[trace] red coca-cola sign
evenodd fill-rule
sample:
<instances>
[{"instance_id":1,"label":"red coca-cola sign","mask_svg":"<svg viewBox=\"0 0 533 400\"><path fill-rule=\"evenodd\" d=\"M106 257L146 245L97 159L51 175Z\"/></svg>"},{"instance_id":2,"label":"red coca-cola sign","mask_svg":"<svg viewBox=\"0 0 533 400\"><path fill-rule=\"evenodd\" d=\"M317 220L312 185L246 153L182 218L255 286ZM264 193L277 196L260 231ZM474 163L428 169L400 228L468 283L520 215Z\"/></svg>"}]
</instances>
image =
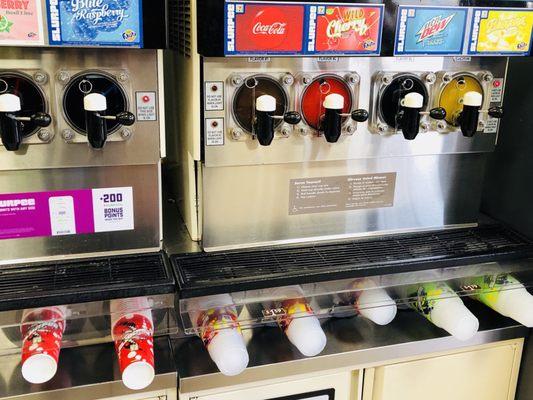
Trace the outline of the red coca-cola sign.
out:
<instances>
[{"instance_id":1,"label":"red coca-cola sign","mask_svg":"<svg viewBox=\"0 0 533 400\"><path fill-rule=\"evenodd\" d=\"M244 4L243 13L235 13L235 52L240 53L298 53L302 51L304 19L304 5L290 5L276 4L272 5L264 4Z\"/></svg>"}]
</instances>

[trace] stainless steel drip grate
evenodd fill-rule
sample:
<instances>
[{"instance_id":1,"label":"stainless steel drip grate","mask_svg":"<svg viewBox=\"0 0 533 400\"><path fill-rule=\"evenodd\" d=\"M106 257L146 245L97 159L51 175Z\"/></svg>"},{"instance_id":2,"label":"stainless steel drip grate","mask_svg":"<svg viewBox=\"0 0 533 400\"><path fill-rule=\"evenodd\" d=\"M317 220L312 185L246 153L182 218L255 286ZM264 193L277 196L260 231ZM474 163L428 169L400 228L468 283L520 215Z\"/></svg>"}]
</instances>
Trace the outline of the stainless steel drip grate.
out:
<instances>
[{"instance_id":1,"label":"stainless steel drip grate","mask_svg":"<svg viewBox=\"0 0 533 400\"><path fill-rule=\"evenodd\" d=\"M416 270L523 256L533 250L533 244L514 232L498 225L492 225L472 229L450 230L384 237L331 244L320 244L312 246L292 248L272 248L257 250L218 252L171 256L172 264L176 271L181 291L183 297L211 294L234 290L241 290L333 279Z\"/></svg>"}]
</instances>

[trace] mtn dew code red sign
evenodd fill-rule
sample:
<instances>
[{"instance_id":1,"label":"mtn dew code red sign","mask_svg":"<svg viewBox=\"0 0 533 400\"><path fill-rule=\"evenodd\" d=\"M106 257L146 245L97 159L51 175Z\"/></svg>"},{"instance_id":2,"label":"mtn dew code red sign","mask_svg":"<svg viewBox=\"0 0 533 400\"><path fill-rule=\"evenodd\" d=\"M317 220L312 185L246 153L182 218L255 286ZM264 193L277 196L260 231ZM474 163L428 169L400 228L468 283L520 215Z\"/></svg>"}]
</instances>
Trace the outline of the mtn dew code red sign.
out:
<instances>
[{"instance_id":1,"label":"mtn dew code red sign","mask_svg":"<svg viewBox=\"0 0 533 400\"><path fill-rule=\"evenodd\" d=\"M42 6L40 0L0 0L0 45L26 45L31 46L44 44L42 13Z\"/></svg>"},{"instance_id":2,"label":"mtn dew code red sign","mask_svg":"<svg viewBox=\"0 0 533 400\"><path fill-rule=\"evenodd\" d=\"M229 55L254 54L298 54L303 52L303 39L305 6L301 4L266 2L225 2L225 54Z\"/></svg>"},{"instance_id":3,"label":"mtn dew code red sign","mask_svg":"<svg viewBox=\"0 0 533 400\"><path fill-rule=\"evenodd\" d=\"M306 53L313 54L325 54L376 55L380 53L384 5L350 4L314 4L308 6L308 23Z\"/></svg>"},{"instance_id":4,"label":"mtn dew code red sign","mask_svg":"<svg viewBox=\"0 0 533 400\"><path fill-rule=\"evenodd\" d=\"M412 6L400 6L398 12L398 16L395 46L395 55L426 55L437 54L446 55L463 54L465 46L465 33L467 24L468 8L444 7Z\"/></svg>"},{"instance_id":5,"label":"mtn dew code red sign","mask_svg":"<svg viewBox=\"0 0 533 400\"><path fill-rule=\"evenodd\" d=\"M47 5L50 45L110 46L125 46L142 47L142 23L141 19L142 11L142 0L47 0Z\"/></svg>"}]
</instances>

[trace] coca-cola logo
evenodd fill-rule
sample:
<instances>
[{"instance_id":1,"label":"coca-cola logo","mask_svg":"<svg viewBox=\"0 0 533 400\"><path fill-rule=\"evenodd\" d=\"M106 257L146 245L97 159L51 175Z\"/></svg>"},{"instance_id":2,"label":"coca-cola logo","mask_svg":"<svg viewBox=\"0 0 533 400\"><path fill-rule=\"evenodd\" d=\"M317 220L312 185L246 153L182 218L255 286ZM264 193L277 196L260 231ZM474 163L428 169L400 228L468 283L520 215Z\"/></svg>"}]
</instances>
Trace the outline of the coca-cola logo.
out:
<instances>
[{"instance_id":1,"label":"coca-cola logo","mask_svg":"<svg viewBox=\"0 0 533 400\"><path fill-rule=\"evenodd\" d=\"M285 33L287 23L279 22L275 22L271 24L265 24L258 22L253 26L252 33L256 35L262 34L260 35L284 35Z\"/></svg>"}]
</instances>

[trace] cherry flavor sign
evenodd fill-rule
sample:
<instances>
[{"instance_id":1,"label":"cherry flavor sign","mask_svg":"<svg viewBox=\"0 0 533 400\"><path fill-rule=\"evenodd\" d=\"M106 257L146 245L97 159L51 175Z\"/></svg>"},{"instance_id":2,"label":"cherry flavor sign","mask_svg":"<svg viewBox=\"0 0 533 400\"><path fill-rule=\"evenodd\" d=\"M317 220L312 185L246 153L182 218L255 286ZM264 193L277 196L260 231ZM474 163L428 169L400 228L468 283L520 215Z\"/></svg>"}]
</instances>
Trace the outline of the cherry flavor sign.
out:
<instances>
[{"instance_id":1,"label":"cherry flavor sign","mask_svg":"<svg viewBox=\"0 0 533 400\"><path fill-rule=\"evenodd\" d=\"M380 51L384 9L384 5L346 4L314 4L308 6L308 23L306 53L313 54L317 53L363 55L379 55Z\"/></svg>"},{"instance_id":2,"label":"cherry flavor sign","mask_svg":"<svg viewBox=\"0 0 533 400\"><path fill-rule=\"evenodd\" d=\"M0 240L8 239L85 234L104 232L130 230L134 230L133 189L129 187L86 189L55 191L0 194Z\"/></svg>"},{"instance_id":3,"label":"cherry flavor sign","mask_svg":"<svg viewBox=\"0 0 533 400\"><path fill-rule=\"evenodd\" d=\"M40 0L0 0L0 45L44 45L42 6Z\"/></svg>"},{"instance_id":4,"label":"cherry flavor sign","mask_svg":"<svg viewBox=\"0 0 533 400\"><path fill-rule=\"evenodd\" d=\"M266 3L246 2L227 2L225 6L225 26L226 36L225 55L282 54L301 54L303 45L305 5L270 2Z\"/></svg>"}]
</instances>

